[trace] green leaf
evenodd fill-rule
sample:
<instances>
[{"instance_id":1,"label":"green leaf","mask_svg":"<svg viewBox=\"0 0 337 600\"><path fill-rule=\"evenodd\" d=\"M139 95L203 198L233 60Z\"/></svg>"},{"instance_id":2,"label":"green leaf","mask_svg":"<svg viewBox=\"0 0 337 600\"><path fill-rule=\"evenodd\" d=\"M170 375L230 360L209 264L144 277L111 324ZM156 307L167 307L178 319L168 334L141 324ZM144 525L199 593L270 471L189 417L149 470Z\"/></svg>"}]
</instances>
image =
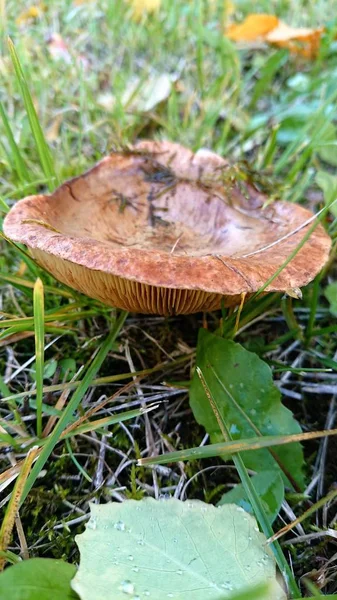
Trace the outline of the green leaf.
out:
<instances>
[{"instance_id":1,"label":"green leaf","mask_svg":"<svg viewBox=\"0 0 337 600\"><path fill-rule=\"evenodd\" d=\"M276 471L264 471L252 477L252 482L259 496L266 514L270 523L273 523L278 514L284 498L284 484L280 473ZM219 505L229 504L233 503L241 507L247 512L253 515L253 510L244 489L243 484L237 484L232 490L224 494L218 504Z\"/></svg>"},{"instance_id":2,"label":"green leaf","mask_svg":"<svg viewBox=\"0 0 337 600\"><path fill-rule=\"evenodd\" d=\"M289 410L282 405L279 391L273 383L271 370L268 365L255 354L244 349L241 345L214 335L201 328L199 334L196 363L201 370L214 396L233 439L256 437L258 431L263 435L272 435L300 433L301 429ZM224 440L216 419L198 377L195 372L190 390L190 404L196 419L210 435L213 444ZM302 448L298 442L284 446L274 446L273 451L287 472L301 488L304 483L302 470L303 460ZM268 470L279 471L279 466L268 449L246 451L242 457L247 468L260 472ZM288 478L283 475L285 482L289 484Z\"/></svg>"},{"instance_id":3,"label":"green leaf","mask_svg":"<svg viewBox=\"0 0 337 600\"><path fill-rule=\"evenodd\" d=\"M0 600L52 600L74 600L79 599L77 595L71 588L70 583L76 571L75 566L59 560L36 558L23 561L11 567L7 568L4 572L0 574Z\"/></svg>"},{"instance_id":4,"label":"green leaf","mask_svg":"<svg viewBox=\"0 0 337 600\"><path fill-rule=\"evenodd\" d=\"M60 376L62 380L66 376L67 376L67 380L69 380L73 377L76 372L76 362L74 359L70 358L65 358L59 361L60 372Z\"/></svg>"},{"instance_id":5,"label":"green leaf","mask_svg":"<svg viewBox=\"0 0 337 600\"><path fill-rule=\"evenodd\" d=\"M260 585L252 587L247 588L243 591L238 593L232 594L225 600L269 600L277 598L277 584L260 584Z\"/></svg>"},{"instance_id":6,"label":"green leaf","mask_svg":"<svg viewBox=\"0 0 337 600\"><path fill-rule=\"evenodd\" d=\"M325 288L324 293L326 297L330 304L330 312L335 316L337 316L337 282L335 282L330 284Z\"/></svg>"},{"instance_id":7,"label":"green leaf","mask_svg":"<svg viewBox=\"0 0 337 600\"><path fill-rule=\"evenodd\" d=\"M139 502L133 500L103 505L91 505L91 518L84 534L77 537L81 556L80 567L71 585L84 600L124 600L128 597L155 600L170 598L177 600L220 600L230 597L232 593L242 591L249 585L268 583L276 584L274 600L285 599L283 591L276 583L274 558L266 543L266 538L259 531L254 518L235 505L216 507L197 501L182 502L172 498L166 501L158 501L148 498Z\"/></svg>"},{"instance_id":8,"label":"green leaf","mask_svg":"<svg viewBox=\"0 0 337 600\"><path fill-rule=\"evenodd\" d=\"M318 171L315 180L318 186L323 192L325 205L328 206L337 198L337 178L336 176L324 171ZM337 215L337 204L334 204L330 210L332 214L336 217Z\"/></svg>"},{"instance_id":9,"label":"green leaf","mask_svg":"<svg viewBox=\"0 0 337 600\"><path fill-rule=\"evenodd\" d=\"M0 101L0 115L9 146L11 153L10 157L12 160L12 164L16 171L21 182L26 182L31 180L30 175L23 158L21 154L18 146L15 141L8 119L3 106Z\"/></svg>"}]
</instances>

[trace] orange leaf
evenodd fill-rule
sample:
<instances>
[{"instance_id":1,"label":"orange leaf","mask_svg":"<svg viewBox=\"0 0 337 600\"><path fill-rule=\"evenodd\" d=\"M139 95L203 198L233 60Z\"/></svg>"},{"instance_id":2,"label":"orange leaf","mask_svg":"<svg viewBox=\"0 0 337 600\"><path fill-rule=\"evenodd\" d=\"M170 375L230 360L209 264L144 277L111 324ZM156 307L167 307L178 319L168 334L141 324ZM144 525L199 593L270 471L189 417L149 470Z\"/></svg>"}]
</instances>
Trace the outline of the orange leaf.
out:
<instances>
[{"instance_id":1,"label":"orange leaf","mask_svg":"<svg viewBox=\"0 0 337 600\"><path fill-rule=\"evenodd\" d=\"M226 33L227 37L234 41L255 41L260 38L264 39L267 34L278 26L279 20L276 16L265 14L250 14L241 24L233 24L228 27Z\"/></svg>"},{"instance_id":2,"label":"orange leaf","mask_svg":"<svg viewBox=\"0 0 337 600\"><path fill-rule=\"evenodd\" d=\"M291 52L299 54L307 58L313 58L318 54L322 34L324 30L323 28L312 29L310 28L296 28L289 26L281 20L276 28L266 35L265 40L269 43L273 44L279 47L283 47L288 48Z\"/></svg>"}]
</instances>

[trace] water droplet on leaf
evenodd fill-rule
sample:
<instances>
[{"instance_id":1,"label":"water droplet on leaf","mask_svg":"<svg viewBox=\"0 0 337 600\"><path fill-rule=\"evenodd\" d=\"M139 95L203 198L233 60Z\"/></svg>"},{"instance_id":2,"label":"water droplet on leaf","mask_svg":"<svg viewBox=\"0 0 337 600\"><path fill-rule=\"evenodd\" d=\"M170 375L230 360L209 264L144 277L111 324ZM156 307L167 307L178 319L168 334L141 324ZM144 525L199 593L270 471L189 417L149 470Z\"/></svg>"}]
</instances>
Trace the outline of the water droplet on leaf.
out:
<instances>
[{"instance_id":1,"label":"water droplet on leaf","mask_svg":"<svg viewBox=\"0 0 337 600\"><path fill-rule=\"evenodd\" d=\"M129 580L123 580L119 589L124 593L130 595L131 595L134 593L135 589L135 587L133 583Z\"/></svg>"}]
</instances>

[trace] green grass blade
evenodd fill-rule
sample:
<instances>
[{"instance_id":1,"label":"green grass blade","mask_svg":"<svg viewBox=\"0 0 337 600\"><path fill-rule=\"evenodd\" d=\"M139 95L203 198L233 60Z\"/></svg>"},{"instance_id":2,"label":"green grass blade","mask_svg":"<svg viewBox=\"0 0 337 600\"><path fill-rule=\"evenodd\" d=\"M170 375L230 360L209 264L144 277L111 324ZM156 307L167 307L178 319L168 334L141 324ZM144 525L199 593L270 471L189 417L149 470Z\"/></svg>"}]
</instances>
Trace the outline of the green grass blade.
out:
<instances>
[{"instance_id":1,"label":"green grass blade","mask_svg":"<svg viewBox=\"0 0 337 600\"><path fill-rule=\"evenodd\" d=\"M6 214L8 213L10 209L8 205L6 203L4 199L0 197L0 212L4 212Z\"/></svg>"},{"instance_id":2,"label":"green grass blade","mask_svg":"<svg viewBox=\"0 0 337 600\"><path fill-rule=\"evenodd\" d=\"M35 343L36 367L36 388L37 392L36 396L37 408L37 436L41 438L42 432L42 413L43 391L44 358L44 291L41 279L37 279L34 289L33 303L34 309L34 321Z\"/></svg>"},{"instance_id":3,"label":"green grass blade","mask_svg":"<svg viewBox=\"0 0 337 600\"><path fill-rule=\"evenodd\" d=\"M14 164L16 172L21 182L25 183L30 180L30 176L25 164L24 160L21 155L20 151L15 141L6 113L3 106L0 101L0 115L11 152L11 158Z\"/></svg>"},{"instance_id":4,"label":"green grass blade","mask_svg":"<svg viewBox=\"0 0 337 600\"><path fill-rule=\"evenodd\" d=\"M249 476L243 460L240 453L233 455L233 460L246 494L253 508L255 515L264 534L267 538L271 538L274 533L270 524L259 496ZM289 566L282 551L281 547L277 541L270 544L279 568L287 584L291 599L296 597L301 594ZM197 372L207 397L213 410L225 440L226 441L233 441L229 431L227 425L224 421L218 408L217 403L200 369L197 366Z\"/></svg>"},{"instance_id":5,"label":"green grass blade","mask_svg":"<svg viewBox=\"0 0 337 600\"><path fill-rule=\"evenodd\" d=\"M230 456L239 452L243 452L287 444L302 441L337 435L337 429L326 430L300 433L301 434L280 435L244 438L237 440L212 444L181 450L170 452L160 455L139 459L139 465L165 464L174 462L198 460L208 458Z\"/></svg>"},{"instance_id":6,"label":"green grass blade","mask_svg":"<svg viewBox=\"0 0 337 600\"><path fill-rule=\"evenodd\" d=\"M98 352L88 368L79 387L76 390L68 403L54 429L47 444L43 449L28 478L21 500L23 503L49 457L59 440L62 433L72 419L73 414L76 410L92 382L95 375L103 363L122 327L127 316L126 311L121 311L119 318L116 320L111 332L101 346Z\"/></svg>"},{"instance_id":7,"label":"green grass blade","mask_svg":"<svg viewBox=\"0 0 337 600\"><path fill-rule=\"evenodd\" d=\"M49 188L52 189L57 179L50 150L45 138L43 132L38 116L36 112L26 79L12 40L9 37L8 43L11 59L14 67L15 73L20 89L25 108L39 157L41 166L45 176L48 180Z\"/></svg>"}]
</instances>

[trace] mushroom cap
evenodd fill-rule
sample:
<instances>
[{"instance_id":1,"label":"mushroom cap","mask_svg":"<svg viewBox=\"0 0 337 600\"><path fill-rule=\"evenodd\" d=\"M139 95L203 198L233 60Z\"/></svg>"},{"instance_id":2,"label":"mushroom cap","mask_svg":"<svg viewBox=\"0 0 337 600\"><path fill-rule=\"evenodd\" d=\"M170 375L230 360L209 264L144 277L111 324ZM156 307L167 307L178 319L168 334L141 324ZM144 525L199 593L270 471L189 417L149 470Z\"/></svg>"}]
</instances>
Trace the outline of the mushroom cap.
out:
<instances>
[{"instance_id":1,"label":"mushroom cap","mask_svg":"<svg viewBox=\"0 0 337 600\"><path fill-rule=\"evenodd\" d=\"M222 302L226 305L238 304L242 293L252 294L261 288L285 261L303 238L309 226L304 225L313 214L297 204L279 201L266 205L268 199L252 185L238 183L228 162L207 149L194 153L175 143L144 141L125 151L112 153L87 172L66 182L49 195L30 196L16 203L4 220L4 232L10 239L27 245L36 261L62 282L106 304L137 312L161 314L191 313L219 308ZM284 291L306 285L327 262L331 241L322 226L318 225L308 240L291 261L267 287L265 291Z\"/></svg>"}]
</instances>

